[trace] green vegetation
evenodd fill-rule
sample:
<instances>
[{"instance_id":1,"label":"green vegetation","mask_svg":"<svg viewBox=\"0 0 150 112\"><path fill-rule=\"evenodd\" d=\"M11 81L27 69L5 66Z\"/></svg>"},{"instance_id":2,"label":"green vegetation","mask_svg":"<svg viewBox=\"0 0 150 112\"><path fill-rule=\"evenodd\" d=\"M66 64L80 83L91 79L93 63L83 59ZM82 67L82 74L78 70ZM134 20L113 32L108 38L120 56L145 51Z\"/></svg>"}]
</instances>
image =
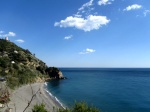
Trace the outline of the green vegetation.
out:
<instances>
[{"instance_id":1,"label":"green vegetation","mask_svg":"<svg viewBox=\"0 0 150 112\"><path fill-rule=\"evenodd\" d=\"M8 86L12 89L16 88L14 87L18 87L21 85L35 82L37 77L48 77L48 75L44 72L46 68L48 68L45 63L35 57L30 51L26 49L26 50L19 47L13 43L9 41L3 40L5 39L0 39L0 77L4 77L6 78L6 82ZM40 70L36 68L41 68Z\"/></svg>"},{"instance_id":2,"label":"green vegetation","mask_svg":"<svg viewBox=\"0 0 150 112\"><path fill-rule=\"evenodd\" d=\"M14 50L20 51L25 49L21 49L23 48L17 46L13 43L5 40L4 39L0 39L0 52L5 52L8 51L10 52Z\"/></svg>"},{"instance_id":3,"label":"green vegetation","mask_svg":"<svg viewBox=\"0 0 150 112\"><path fill-rule=\"evenodd\" d=\"M49 112L45 109L45 105L43 103L39 105L37 103L32 110L32 112Z\"/></svg>"},{"instance_id":4,"label":"green vegetation","mask_svg":"<svg viewBox=\"0 0 150 112\"><path fill-rule=\"evenodd\" d=\"M60 110L59 112L100 112L100 110L93 106L89 106L86 102L77 102L79 103L75 103L73 107L69 110L68 109L64 110Z\"/></svg>"},{"instance_id":5,"label":"green vegetation","mask_svg":"<svg viewBox=\"0 0 150 112\"><path fill-rule=\"evenodd\" d=\"M54 110L56 112L100 112L100 110L92 106L90 106L85 102L77 102L79 103L75 103L73 107L70 109L62 109L57 111L56 109L56 111ZM40 104L42 105L35 105L33 110L32 108L32 112L47 112L47 110L45 108L44 104Z\"/></svg>"},{"instance_id":6,"label":"green vegetation","mask_svg":"<svg viewBox=\"0 0 150 112\"><path fill-rule=\"evenodd\" d=\"M59 78L60 76L63 77L61 73L60 75L59 72L59 70L55 67L49 67L42 61L35 57L35 54L32 54L28 49L24 49L18 46L12 42L2 39L0 39L0 77L5 77L6 79L7 85L12 89L16 88L14 87L18 87L21 85L35 82L37 78L38 77L43 78Z\"/></svg>"},{"instance_id":7,"label":"green vegetation","mask_svg":"<svg viewBox=\"0 0 150 112\"><path fill-rule=\"evenodd\" d=\"M50 77L53 78L59 78L59 74L57 73L59 73L59 69L55 67L50 67L46 69L46 73L49 74Z\"/></svg>"}]
</instances>

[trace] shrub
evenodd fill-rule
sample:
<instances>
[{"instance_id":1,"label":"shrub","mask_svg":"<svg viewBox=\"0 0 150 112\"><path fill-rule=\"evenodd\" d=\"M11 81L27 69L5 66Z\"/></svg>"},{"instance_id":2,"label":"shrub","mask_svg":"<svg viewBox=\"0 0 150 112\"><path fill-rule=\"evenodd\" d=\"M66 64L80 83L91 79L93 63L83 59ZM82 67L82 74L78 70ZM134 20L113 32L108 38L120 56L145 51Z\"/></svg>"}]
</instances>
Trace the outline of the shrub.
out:
<instances>
[{"instance_id":1,"label":"shrub","mask_svg":"<svg viewBox=\"0 0 150 112\"><path fill-rule=\"evenodd\" d=\"M4 68L7 68L10 64L11 63L9 59L10 58L4 57L2 58L0 58L0 66Z\"/></svg>"},{"instance_id":2,"label":"shrub","mask_svg":"<svg viewBox=\"0 0 150 112\"><path fill-rule=\"evenodd\" d=\"M41 104L38 105L37 103L32 110L32 112L49 112L45 109L45 105L43 103Z\"/></svg>"},{"instance_id":3,"label":"shrub","mask_svg":"<svg viewBox=\"0 0 150 112\"><path fill-rule=\"evenodd\" d=\"M7 83L8 87L12 88L10 89L15 89L15 87L17 87L19 83L19 82L18 78L14 77L8 77L7 79Z\"/></svg>"},{"instance_id":4,"label":"shrub","mask_svg":"<svg viewBox=\"0 0 150 112\"><path fill-rule=\"evenodd\" d=\"M45 72L50 76L48 77L55 78L59 78L59 73L58 75L59 69L55 67L50 67L46 69Z\"/></svg>"},{"instance_id":5,"label":"shrub","mask_svg":"<svg viewBox=\"0 0 150 112\"><path fill-rule=\"evenodd\" d=\"M73 107L70 109L61 109L57 111L54 112L99 112L101 111L96 108L92 106L90 106L85 102L78 102L76 103L75 103ZM43 103L39 105L36 104L32 110L32 112L49 112L45 109L45 105Z\"/></svg>"},{"instance_id":6,"label":"shrub","mask_svg":"<svg viewBox=\"0 0 150 112\"><path fill-rule=\"evenodd\" d=\"M101 111L93 106L89 106L86 102L76 102L73 107L69 110L68 109L64 110L59 110L59 112L99 112Z\"/></svg>"}]
</instances>

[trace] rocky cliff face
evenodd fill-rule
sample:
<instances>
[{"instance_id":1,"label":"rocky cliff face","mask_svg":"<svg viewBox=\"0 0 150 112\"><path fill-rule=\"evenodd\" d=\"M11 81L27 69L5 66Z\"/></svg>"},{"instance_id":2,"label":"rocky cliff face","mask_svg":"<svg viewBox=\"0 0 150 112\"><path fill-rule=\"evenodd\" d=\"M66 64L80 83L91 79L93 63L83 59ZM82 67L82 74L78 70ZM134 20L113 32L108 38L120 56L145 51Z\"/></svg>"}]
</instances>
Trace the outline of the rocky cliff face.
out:
<instances>
[{"instance_id":1,"label":"rocky cliff face","mask_svg":"<svg viewBox=\"0 0 150 112\"><path fill-rule=\"evenodd\" d=\"M56 79L65 79L65 78L62 73L58 68L54 67L50 67L48 68L47 68L45 72L51 77L49 78Z\"/></svg>"}]
</instances>

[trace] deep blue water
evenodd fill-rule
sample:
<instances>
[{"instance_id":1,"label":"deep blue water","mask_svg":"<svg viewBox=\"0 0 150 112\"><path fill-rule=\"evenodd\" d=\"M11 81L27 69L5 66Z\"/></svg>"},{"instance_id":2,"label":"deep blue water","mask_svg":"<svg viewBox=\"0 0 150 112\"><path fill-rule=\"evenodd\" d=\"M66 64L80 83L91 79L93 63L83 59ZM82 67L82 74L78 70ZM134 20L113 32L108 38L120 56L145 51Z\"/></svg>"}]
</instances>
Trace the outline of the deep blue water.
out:
<instances>
[{"instance_id":1,"label":"deep blue water","mask_svg":"<svg viewBox=\"0 0 150 112\"><path fill-rule=\"evenodd\" d=\"M85 101L95 106L101 110L103 112L150 112L150 69L138 69L140 68L132 69L111 68L106 69L94 68L59 68L68 79L66 80L56 80L50 81L47 85L47 89L51 91L51 93L59 99L65 106L70 107L76 101Z\"/></svg>"}]
</instances>

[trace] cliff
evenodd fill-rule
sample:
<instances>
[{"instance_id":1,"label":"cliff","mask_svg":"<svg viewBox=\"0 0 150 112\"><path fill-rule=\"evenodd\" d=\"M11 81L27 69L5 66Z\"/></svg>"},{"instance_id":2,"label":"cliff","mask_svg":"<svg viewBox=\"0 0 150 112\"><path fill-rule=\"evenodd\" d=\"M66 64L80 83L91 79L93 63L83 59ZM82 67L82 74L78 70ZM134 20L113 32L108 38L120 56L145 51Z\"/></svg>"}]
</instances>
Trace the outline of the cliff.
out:
<instances>
[{"instance_id":1,"label":"cliff","mask_svg":"<svg viewBox=\"0 0 150 112\"><path fill-rule=\"evenodd\" d=\"M52 70L51 69L56 67L48 67L44 62L39 59L35 57L35 54L32 54L28 49L24 49L18 46L12 42L2 39L0 39L0 78L4 77L8 86L11 88L14 88L23 84L32 83L38 81L36 80L41 81L49 77L51 78L62 79L63 75L61 73L57 68ZM53 72L56 70L58 72Z\"/></svg>"}]
</instances>

